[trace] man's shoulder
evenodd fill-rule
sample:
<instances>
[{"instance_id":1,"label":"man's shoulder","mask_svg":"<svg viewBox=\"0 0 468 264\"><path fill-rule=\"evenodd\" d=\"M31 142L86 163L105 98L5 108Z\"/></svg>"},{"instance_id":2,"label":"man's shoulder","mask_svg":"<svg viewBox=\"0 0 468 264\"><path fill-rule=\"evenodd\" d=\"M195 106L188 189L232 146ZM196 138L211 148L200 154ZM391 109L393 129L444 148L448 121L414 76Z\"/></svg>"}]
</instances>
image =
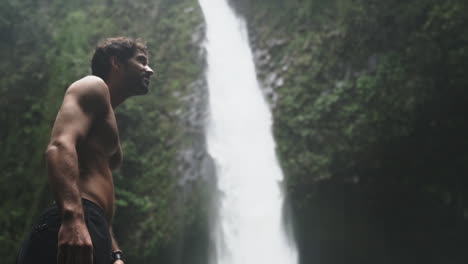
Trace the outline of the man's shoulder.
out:
<instances>
[{"instance_id":1,"label":"man's shoulder","mask_svg":"<svg viewBox=\"0 0 468 264\"><path fill-rule=\"evenodd\" d=\"M108 106L110 106L110 97L109 90L105 82L100 78L96 76L86 76L70 85L65 94L64 102L69 100L77 102L84 111L89 112L107 112Z\"/></svg>"},{"instance_id":2,"label":"man's shoulder","mask_svg":"<svg viewBox=\"0 0 468 264\"><path fill-rule=\"evenodd\" d=\"M95 97L95 96L100 97L109 98L109 90L106 83L100 78L96 76L89 75L82 78L76 81L69 86L67 90L65 96L70 95L74 96L81 97L85 96L86 97L90 96Z\"/></svg>"}]
</instances>

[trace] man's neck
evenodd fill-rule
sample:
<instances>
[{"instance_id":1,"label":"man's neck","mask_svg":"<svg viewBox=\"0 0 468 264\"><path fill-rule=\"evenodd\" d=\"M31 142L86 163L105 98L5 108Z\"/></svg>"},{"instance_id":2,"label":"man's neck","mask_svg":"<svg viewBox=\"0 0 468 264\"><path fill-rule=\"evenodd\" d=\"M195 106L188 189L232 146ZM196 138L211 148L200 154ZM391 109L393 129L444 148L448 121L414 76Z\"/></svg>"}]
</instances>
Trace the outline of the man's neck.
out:
<instances>
[{"instance_id":1,"label":"man's neck","mask_svg":"<svg viewBox=\"0 0 468 264\"><path fill-rule=\"evenodd\" d=\"M129 97L122 92L124 91L124 87L122 87L121 82L118 82L112 79L109 79L105 81L109 89L111 104L113 109L114 109L122 103Z\"/></svg>"}]
</instances>

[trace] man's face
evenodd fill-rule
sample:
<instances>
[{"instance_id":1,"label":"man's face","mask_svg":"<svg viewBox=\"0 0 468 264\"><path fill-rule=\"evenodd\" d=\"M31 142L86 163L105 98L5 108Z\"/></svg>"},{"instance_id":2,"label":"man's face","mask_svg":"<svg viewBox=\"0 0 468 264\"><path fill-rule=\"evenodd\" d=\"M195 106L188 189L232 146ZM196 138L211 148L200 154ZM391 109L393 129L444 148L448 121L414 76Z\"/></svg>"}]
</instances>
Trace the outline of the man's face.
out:
<instances>
[{"instance_id":1,"label":"man's face","mask_svg":"<svg viewBox=\"0 0 468 264\"><path fill-rule=\"evenodd\" d=\"M133 95L140 95L148 93L150 75L151 76L155 72L151 69L148 64L148 57L143 51L137 50L136 54L128 60L125 66L125 81L129 89L131 89L130 93Z\"/></svg>"}]
</instances>

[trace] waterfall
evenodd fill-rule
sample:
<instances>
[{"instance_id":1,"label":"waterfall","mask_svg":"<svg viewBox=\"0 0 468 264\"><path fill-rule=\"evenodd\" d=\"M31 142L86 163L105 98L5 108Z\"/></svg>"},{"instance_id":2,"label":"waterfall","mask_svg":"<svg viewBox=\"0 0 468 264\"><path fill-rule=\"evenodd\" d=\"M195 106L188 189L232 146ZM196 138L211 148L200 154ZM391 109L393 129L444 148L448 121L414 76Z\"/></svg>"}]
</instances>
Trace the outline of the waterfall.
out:
<instances>
[{"instance_id":1,"label":"waterfall","mask_svg":"<svg viewBox=\"0 0 468 264\"><path fill-rule=\"evenodd\" d=\"M236 17L225 0L199 0L206 22L206 39L204 44L207 54L206 80L208 85L210 114L206 130L207 150L215 162L219 193L220 192L217 224L213 228L215 244L213 264L296 264L298 256L294 244L285 231L282 214L284 201L281 185L283 177L275 152L275 144L272 133L272 116L259 87L245 23L243 19Z\"/></svg>"}]
</instances>

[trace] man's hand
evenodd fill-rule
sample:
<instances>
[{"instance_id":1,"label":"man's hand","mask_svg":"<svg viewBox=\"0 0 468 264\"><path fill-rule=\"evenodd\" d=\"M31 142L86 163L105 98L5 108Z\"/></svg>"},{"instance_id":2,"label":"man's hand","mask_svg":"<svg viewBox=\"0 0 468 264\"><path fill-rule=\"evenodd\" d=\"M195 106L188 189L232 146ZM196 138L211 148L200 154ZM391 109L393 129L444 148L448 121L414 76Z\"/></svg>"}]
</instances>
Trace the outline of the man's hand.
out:
<instances>
[{"instance_id":1,"label":"man's hand","mask_svg":"<svg viewBox=\"0 0 468 264\"><path fill-rule=\"evenodd\" d=\"M58 235L58 245L57 264L93 264L93 248L92 241L85 223L83 219L76 219L68 221L64 221L61 226Z\"/></svg>"},{"instance_id":2,"label":"man's hand","mask_svg":"<svg viewBox=\"0 0 468 264\"><path fill-rule=\"evenodd\" d=\"M123 264L125 263L121 260L117 260L112 264Z\"/></svg>"}]
</instances>

